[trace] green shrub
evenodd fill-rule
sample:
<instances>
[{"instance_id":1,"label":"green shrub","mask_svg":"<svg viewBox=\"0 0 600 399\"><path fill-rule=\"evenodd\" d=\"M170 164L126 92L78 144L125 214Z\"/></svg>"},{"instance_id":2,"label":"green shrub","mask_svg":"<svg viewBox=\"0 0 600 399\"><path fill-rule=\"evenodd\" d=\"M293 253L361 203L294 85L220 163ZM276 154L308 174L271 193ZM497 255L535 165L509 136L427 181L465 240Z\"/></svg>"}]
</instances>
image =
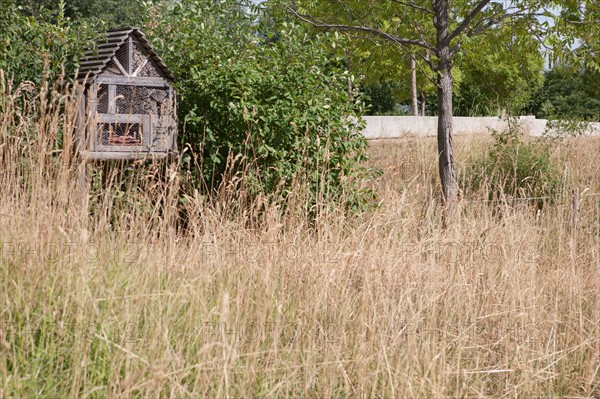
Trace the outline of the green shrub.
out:
<instances>
[{"instance_id":1,"label":"green shrub","mask_svg":"<svg viewBox=\"0 0 600 399\"><path fill-rule=\"evenodd\" d=\"M378 81L364 86L362 90L366 98L367 108L368 115L393 115L396 110L396 95L395 93L400 85L394 81L388 81L381 79Z\"/></svg>"},{"instance_id":2,"label":"green shrub","mask_svg":"<svg viewBox=\"0 0 600 399\"><path fill-rule=\"evenodd\" d=\"M466 195L478 192L484 192L489 200L506 200L510 202L522 200L541 209L544 202L553 202L559 193L561 176L560 171L553 163L551 156L551 151L555 143L552 139L545 137L528 143L523 140L516 123L509 121L509 128L504 131L492 133L494 144L483 157L477 158L465 168L461 182Z\"/></svg>"},{"instance_id":3,"label":"green shrub","mask_svg":"<svg viewBox=\"0 0 600 399\"><path fill-rule=\"evenodd\" d=\"M95 24L89 21L74 22L64 15L65 1L59 1L58 6L52 10L41 7L36 17L30 16L9 0L0 14L0 69L4 70L7 77L14 79L15 86L19 83L26 80L40 83L45 75L51 82L63 73L70 75L78 66L78 60L86 48L93 48L97 34L98 20Z\"/></svg>"},{"instance_id":4,"label":"green shrub","mask_svg":"<svg viewBox=\"0 0 600 399\"><path fill-rule=\"evenodd\" d=\"M163 19L151 33L156 46L176 75L182 136L180 146L189 149L187 161L196 187L204 187L207 192L214 192L227 177L242 173L250 195L268 194L286 195L300 181L307 183L311 205L320 200L347 200L349 208L362 204L371 193L359 190L359 184L368 171L361 165L367 158L367 142L360 132L363 103L357 90L348 92L349 83L355 79L344 67L343 59L336 54L342 38L332 34L311 36L299 26L289 23L277 24L256 7L250 12L237 1L210 2L190 0L164 4L154 13Z\"/></svg>"},{"instance_id":5,"label":"green shrub","mask_svg":"<svg viewBox=\"0 0 600 399\"><path fill-rule=\"evenodd\" d=\"M529 107L531 112L539 118L565 120L600 121L600 89L597 83L600 78L600 72L589 68L576 69L571 67L556 66L551 70L546 72L544 86L538 90Z\"/></svg>"}]
</instances>

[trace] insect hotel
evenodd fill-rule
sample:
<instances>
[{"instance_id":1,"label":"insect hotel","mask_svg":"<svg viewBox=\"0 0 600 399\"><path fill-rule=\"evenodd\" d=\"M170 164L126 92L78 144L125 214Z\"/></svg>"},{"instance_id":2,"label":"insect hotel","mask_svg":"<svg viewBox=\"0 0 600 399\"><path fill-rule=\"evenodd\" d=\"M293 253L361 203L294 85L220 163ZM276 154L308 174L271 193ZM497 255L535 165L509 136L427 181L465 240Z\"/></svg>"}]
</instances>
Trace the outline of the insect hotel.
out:
<instances>
[{"instance_id":1,"label":"insect hotel","mask_svg":"<svg viewBox=\"0 0 600 399\"><path fill-rule=\"evenodd\" d=\"M80 154L84 160L100 160L162 158L177 152L176 139L177 132L175 100L173 85L174 77L163 61L156 53L142 32L136 28L125 28L107 32L107 37L99 42L96 50L88 50L80 63L80 68L76 78L83 88L83 93L80 108L80 114L85 116L79 126L78 135Z\"/></svg>"}]
</instances>

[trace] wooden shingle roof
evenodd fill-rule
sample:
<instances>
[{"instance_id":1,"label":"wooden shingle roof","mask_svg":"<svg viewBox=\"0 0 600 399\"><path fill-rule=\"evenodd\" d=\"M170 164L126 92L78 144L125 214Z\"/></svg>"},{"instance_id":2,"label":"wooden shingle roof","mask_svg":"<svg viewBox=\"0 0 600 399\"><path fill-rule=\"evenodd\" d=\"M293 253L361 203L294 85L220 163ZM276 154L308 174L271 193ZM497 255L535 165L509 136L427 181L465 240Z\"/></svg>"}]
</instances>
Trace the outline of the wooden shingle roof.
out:
<instances>
[{"instance_id":1,"label":"wooden shingle roof","mask_svg":"<svg viewBox=\"0 0 600 399\"><path fill-rule=\"evenodd\" d=\"M141 44L156 66L167 79L174 80L175 78L164 62L153 49L150 43L143 33L137 27L128 27L119 29L107 31L106 37L97 42L97 50L87 50L80 62L80 67L77 77L81 82L85 77L89 80L101 73L108 64L115 56L118 50L126 43L127 39L131 36Z\"/></svg>"}]
</instances>

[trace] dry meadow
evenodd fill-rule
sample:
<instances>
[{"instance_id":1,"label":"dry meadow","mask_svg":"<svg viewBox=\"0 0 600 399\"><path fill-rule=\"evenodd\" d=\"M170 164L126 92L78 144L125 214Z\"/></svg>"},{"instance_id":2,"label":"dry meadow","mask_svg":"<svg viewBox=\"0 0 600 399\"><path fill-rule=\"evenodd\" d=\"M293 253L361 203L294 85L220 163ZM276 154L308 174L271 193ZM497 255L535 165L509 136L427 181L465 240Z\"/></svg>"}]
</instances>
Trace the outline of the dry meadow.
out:
<instances>
[{"instance_id":1,"label":"dry meadow","mask_svg":"<svg viewBox=\"0 0 600 399\"><path fill-rule=\"evenodd\" d=\"M490 204L480 196L460 197L460 216L447 227L443 226L434 140L413 138L371 142L371 163L384 171L373 184L379 196L379 207L354 217L328 206L318 210L315 223L306 222L301 193L293 193L285 209L260 198L242 204L237 190L225 186L216 200L208 200L196 191L180 199L178 188L182 178L171 165L132 165L138 171L122 182L123 166L110 169L100 183L92 178L87 211L83 211L72 133L75 125L76 104L71 95L40 94L34 86L12 87L0 77L0 397L428 397L599 397L600 393L600 181L598 170L600 139L576 137L557 146L554 156L563 171L563 197L539 211L523 203ZM491 144L489 135L456 138L456 159L461 168ZM573 221L571 191L581 189L579 220ZM183 208L188 218L184 229L177 224Z\"/></svg>"}]
</instances>

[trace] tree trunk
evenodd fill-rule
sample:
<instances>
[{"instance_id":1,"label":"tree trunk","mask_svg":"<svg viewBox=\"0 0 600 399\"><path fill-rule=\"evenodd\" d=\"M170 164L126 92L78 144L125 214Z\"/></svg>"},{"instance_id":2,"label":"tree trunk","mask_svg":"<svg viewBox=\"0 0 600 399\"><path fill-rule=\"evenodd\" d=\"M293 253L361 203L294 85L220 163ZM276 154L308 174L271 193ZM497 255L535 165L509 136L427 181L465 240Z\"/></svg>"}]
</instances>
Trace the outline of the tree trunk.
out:
<instances>
[{"instance_id":1,"label":"tree trunk","mask_svg":"<svg viewBox=\"0 0 600 399\"><path fill-rule=\"evenodd\" d=\"M452 215L457 192L456 172L453 154L453 125L452 102L452 75L451 66L450 66L439 71L438 80L438 107L439 111L438 120L438 130L437 134L438 148L439 173L445 202L450 214Z\"/></svg>"},{"instance_id":2,"label":"tree trunk","mask_svg":"<svg viewBox=\"0 0 600 399\"><path fill-rule=\"evenodd\" d=\"M437 66L438 102L438 133L437 131L439 172L448 219L454 219L456 195L457 195L456 172L453 156L453 120L452 109L453 103L452 94L452 54L450 48L449 17L449 0L432 0L432 7L435 13L434 24L436 31L436 47L435 52L439 62Z\"/></svg>"},{"instance_id":3,"label":"tree trunk","mask_svg":"<svg viewBox=\"0 0 600 399\"><path fill-rule=\"evenodd\" d=\"M425 116L426 114L426 98L425 93L424 91L420 91L421 101L421 116Z\"/></svg>"},{"instance_id":4,"label":"tree trunk","mask_svg":"<svg viewBox=\"0 0 600 399\"><path fill-rule=\"evenodd\" d=\"M411 56L410 62L411 74L411 89L412 109L412 113L414 117L419 115L418 111L417 92L417 86L416 67L416 63L415 58Z\"/></svg>"}]
</instances>

